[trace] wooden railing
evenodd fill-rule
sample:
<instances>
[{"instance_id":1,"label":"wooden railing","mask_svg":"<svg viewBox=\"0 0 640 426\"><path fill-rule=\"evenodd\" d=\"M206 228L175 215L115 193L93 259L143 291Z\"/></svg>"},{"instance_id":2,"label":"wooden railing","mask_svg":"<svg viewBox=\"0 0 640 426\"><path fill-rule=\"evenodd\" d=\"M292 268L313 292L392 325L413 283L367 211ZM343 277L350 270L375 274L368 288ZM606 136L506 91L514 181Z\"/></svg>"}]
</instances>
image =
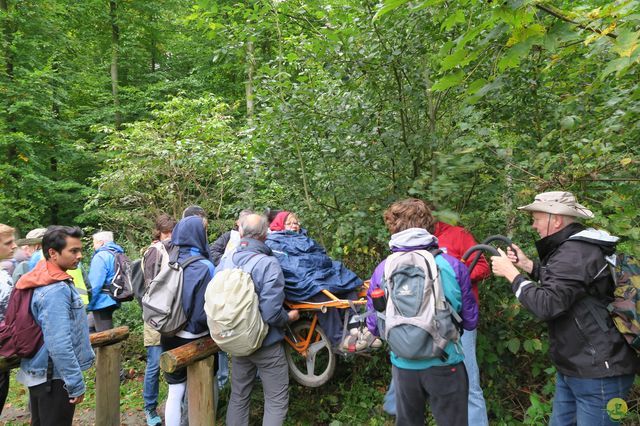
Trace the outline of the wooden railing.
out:
<instances>
[{"instance_id":1,"label":"wooden railing","mask_svg":"<svg viewBox=\"0 0 640 426\"><path fill-rule=\"evenodd\" d=\"M164 353L160 357L160 366L163 371L170 373L182 368L187 368L188 417L190 425L207 426L215 426L216 412L214 389L214 356L219 350L215 342L209 337L204 337Z\"/></svg>"}]
</instances>

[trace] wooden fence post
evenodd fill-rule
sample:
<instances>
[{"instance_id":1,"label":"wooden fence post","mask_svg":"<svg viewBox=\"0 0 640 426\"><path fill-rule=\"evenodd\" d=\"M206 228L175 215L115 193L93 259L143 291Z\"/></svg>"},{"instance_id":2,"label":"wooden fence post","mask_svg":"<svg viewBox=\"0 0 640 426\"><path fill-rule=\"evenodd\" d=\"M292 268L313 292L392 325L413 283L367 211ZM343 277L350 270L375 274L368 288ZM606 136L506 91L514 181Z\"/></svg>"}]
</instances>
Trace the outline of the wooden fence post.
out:
<instances>
[{"instance_id":1,"label":"wooden fence post","mask_svg":"<svg viewBox=\"0 0 640 426\"><path fill-rule=\"evenodd\" d=\"M210 356L192 364L187 367L187 374L188 408L189 424L208 426L215 426L216 411L214 389L214 380L216 380L214 373L214 357Z\"/></svg>"},{"instance_id":2,"label":"wooden fence post","mask_svg":"<svg viewBox=\"0 0 640 426\"><path fill-rule=\"evenodd\" d=\"M210 337L205 337L161 354L160 365L164 372L173 372L178 369L187 367L188 410L189 424L201 426L215 426L216 412L214 389L214 357L218 350L217 346Z\"/></svg>"},{"instance_id":3,"label":"wooden fence post","mask_svg":"<svg viewBox=\"0 0 640 426\"><path fill-rule=\"evenodd\" d=\"M116 426L120 425L120 373L121 341L125 340L129 335L129 331L128 327L118 327L118 328L90 334L90 338L92 345L96 350L96 399L95 422L95 426Z\"/></svg>"},{"instance_id":4,"label":"wooden fence post","mask_svg":"<svg viewBox=\"0 0 640 426\"><path fill-rule=\"evenodd\" d=\"M120 424L120 366L121 344L116 344L97 348L96 353L96 380L95 384L96 404L96 426L116 426Z\"/></svg>"}]
</instances>

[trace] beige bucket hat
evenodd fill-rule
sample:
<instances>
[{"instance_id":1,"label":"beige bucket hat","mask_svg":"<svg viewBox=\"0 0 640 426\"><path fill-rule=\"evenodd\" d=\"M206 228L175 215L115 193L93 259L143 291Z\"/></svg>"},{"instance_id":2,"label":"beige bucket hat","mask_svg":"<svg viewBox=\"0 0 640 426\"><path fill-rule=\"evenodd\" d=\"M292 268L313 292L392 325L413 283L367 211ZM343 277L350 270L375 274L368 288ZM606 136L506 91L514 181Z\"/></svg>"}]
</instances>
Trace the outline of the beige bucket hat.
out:
<instances>
[{"instance_id":1,"label":"beige bucket hat","mask_svg":"<svg viewBox=\"0 0 640 426\"><path fill-rule=\"evenodd\" d=\"M555 191L537 194L533 203L523 206L517 208L520 210L539 212L544 212L552 214L585 218L593 218L594 214L585 207L577 203L575 196L571 192Z\"/></svg>"},{"instance_id":2,"label":"beige bucket hat","mask_svg":"<svg viewBox=\"0 0 640 426\"><path fill-rule=\"evenodd\" d=\"M46 228L37 228L28 232L24 239L20 239L16 241L17 246L30 245L42 244L42 239L46 231Z\"/></svg>"}]
</instances>

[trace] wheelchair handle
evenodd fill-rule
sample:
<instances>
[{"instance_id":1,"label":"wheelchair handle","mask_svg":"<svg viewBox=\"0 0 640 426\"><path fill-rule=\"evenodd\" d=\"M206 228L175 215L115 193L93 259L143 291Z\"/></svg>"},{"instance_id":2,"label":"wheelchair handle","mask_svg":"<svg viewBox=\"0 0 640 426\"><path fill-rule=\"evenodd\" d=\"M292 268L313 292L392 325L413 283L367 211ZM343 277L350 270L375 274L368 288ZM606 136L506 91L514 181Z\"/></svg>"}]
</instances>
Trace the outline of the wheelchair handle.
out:
<instances>
[{"instance_id":1,"label":"wheelchair handle","mask_svg":"<svg viewBox=\"0 0 640 426\"><path fill-rule=\"evenodd\" d=\"M478 252L478 254L471 263L468 268L470 274L475 267L482 255L482 251L487 251L493 255L498 256L500 255L496 248L490 245L486 244L479 244L471 247L465 252L461 259L464 264L467 260L473 253Z\"/></svg>"},{"instance_id":2,"label":"wheelchair handle","mask_svg":"<svg viewBox=\"0 0 640 426\"><path fill-rule=\"evenodd\" d=\"M500 256L499 252L492 246L488 244L494 241L501 241L505 243L515 254L516 252L511 241L508 237L501 235L493 235L484 239L481 244L475 245L468 249L462 257L462 261L466 263L466 261L470 256L473 252L482 250L490 252L493 256ZM469 267L470 273L474 268L478 262L482 254L479 252L472 262ZM516 255L516 261L518 260Z\"/></svg>"},{"instance_id":3,"label":"wheelchair handle","mask_svg":"<svg viewBox=\"0 0 640 426\"><path fill-rule=\"evenodd\" d=\"M516 260L516 262L519 260L517 254L516 250L514 249L512 240L509 238L505 236L501 235L493 235L486 238L486 239L481 242L481 244L487 244L494 241L501 241L505 243L513 252L515 256Z\"/></svg>"},{"instance_id":4,"label":"wheelchair handle","mask_svg":"<svg viewBox=\"0 0 640 426\"><path fill-rule=\"evenodd\" d=\"M461 260L464 264L472 254L477 251L487 251L493 255L498 256L500 255L496 248L490 245L486 244L478 244L469 248L463 255ZM478 255L472 264L475 267L475 262L479 257Z\"/></svg>"}]
</instances>

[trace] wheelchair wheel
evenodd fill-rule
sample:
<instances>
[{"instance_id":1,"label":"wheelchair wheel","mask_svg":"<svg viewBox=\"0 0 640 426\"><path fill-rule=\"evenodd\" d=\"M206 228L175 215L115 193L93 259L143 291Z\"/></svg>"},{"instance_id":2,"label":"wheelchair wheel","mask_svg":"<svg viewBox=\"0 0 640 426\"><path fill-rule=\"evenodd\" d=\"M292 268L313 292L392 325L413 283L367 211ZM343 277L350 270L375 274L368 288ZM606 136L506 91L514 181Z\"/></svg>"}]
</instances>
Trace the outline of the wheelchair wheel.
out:
<instances>
[{"instance_id":1,"label":"wheelchair wheel","mask_svg":"<svg viewBox=\"0 0 640 426\"><path fill-rule=\"evenodd\" d=\"M304 386L311 387L320 387L333 377L336 365L336 356L332 350L332 345L323 329L316 324L309 346L305 352L301 354L288 344L285 345L285 353L291 376L297 382ZM290 326L292 332L296 341L304 341L308 337L311 327L311 320L299 320Z\"/></svg>"}]
</instances>

